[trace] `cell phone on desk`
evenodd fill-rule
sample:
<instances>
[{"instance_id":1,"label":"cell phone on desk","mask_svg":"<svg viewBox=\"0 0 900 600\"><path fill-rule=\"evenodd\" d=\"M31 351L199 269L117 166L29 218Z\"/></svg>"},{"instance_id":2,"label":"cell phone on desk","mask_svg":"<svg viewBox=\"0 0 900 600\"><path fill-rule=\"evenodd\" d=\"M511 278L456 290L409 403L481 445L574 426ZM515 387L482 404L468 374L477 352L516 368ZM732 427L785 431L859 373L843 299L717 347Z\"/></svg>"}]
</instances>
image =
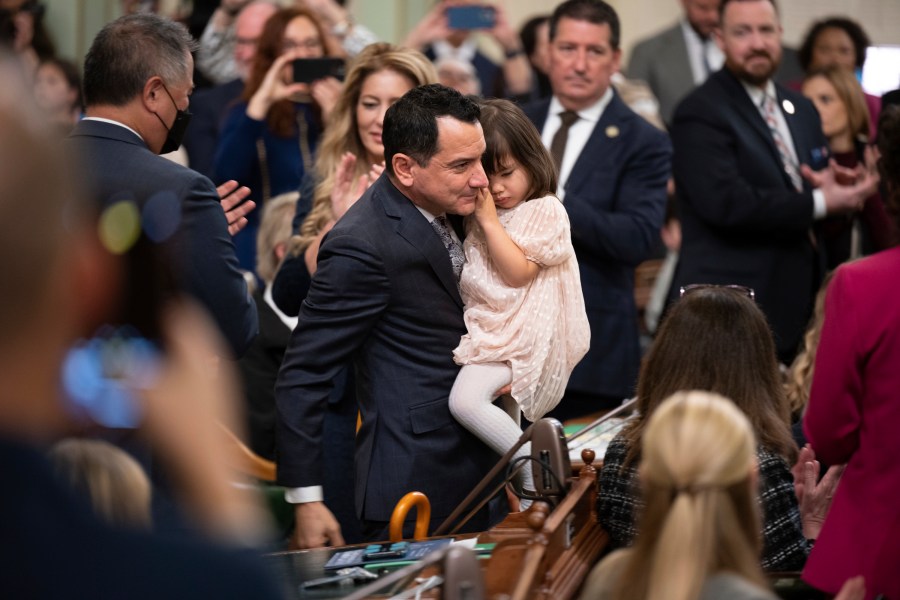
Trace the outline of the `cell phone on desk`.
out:
<instances>
[{"instance_id":1,"label":"cell phone on desk","mask_svg":"<svg viewBox=\"0 0 900 600\"><path fill-rule=\"evenodd\" d=\"M345 62L342 58L328 57L316 58L295 59L292 64L293 68L293 79L295 83L311 83L317 80L333 77L342 81L345 75Z\"/></svg>"},{"instance_id":2,"label":"cell phone on desk","mask_svg":"<svg viewBox=\"0 0 900 600\"><path fill-rule=\"evenodd\" d=\"M366 547L363 556L363 560L369 562L376 561L400 559L404 558L408 553L410 549L409 541L392 543L372 544Z\"/></svg>"},{"instance_id":3,"label":"cell phone on desk","mask_svg":"<svg viewBox=\"0 0 900 600\"><path fill-rule=\"evenodd\" d=\"M455 6L447 7L445 13L448 20L448 25L451 29L462 30L491 29L496 25L496 11L494 7L489 5L466 5L464 6Z\"/></svg>"}]
</instances>

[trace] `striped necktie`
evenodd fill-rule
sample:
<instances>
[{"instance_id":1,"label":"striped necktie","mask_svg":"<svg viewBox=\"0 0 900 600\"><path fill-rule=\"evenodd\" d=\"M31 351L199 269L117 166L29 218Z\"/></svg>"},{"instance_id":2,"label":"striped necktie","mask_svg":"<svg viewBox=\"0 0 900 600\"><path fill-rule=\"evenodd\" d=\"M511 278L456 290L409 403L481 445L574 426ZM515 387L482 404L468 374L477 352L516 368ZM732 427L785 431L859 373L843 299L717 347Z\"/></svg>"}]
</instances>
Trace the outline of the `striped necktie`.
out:
<instances>
[{"instance_id":1,"label":"striped necktie","mask_svg":"<svg viewBox=\"0 0 900 600\"><path fill-rule=\"evenodd\" d=\"M767 124L780 157L785 171L792 183L796 191L801 192L803 189L803 184L798 164L793 159L787 143L778 126L778 122L776 116L777 107L775 98L767 94L764 97L761 107L763 116Z\"/></svg>"}]
</instances>

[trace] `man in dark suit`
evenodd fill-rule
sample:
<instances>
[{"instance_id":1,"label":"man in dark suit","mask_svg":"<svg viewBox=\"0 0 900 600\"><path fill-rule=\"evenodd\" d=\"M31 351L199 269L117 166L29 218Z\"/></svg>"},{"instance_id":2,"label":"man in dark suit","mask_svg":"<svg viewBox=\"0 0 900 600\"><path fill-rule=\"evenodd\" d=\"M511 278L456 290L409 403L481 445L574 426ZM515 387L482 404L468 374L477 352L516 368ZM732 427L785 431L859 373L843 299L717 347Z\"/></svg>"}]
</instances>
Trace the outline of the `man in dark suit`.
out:
<instances>
[{"instance_id":1,"label":"man in dark suit","mask_svg":"<svg viewBox=\"0 0 900 600\"><path fill-rule=\"evenodd\" d=\"M488 183L480 161L485 148L477 104L448 87L433 85L412 89L387 111L384 122L385 172L340 220L321 245L316 271L275 386L279 417L277 433L279 483L291 487L287 499L296 503L296 543L304 548L342 542L337 522L321 502L322 466L322 422L333 377L351 360L354 366L362 422L356 440L356 506L367 539L387 539L387 522L397 501L409 491L422 491L430 499L434 525L445 519L499 458L452 418L447 400L458 370L451 353L466 330L452 256L460 269L463 258L443 215L470 215L474 210L476 193ZM476 531L489 527L495 520L483 510L467 527Z\"/></svg>"},{"instance_id":2,"label":"man in dark suit","mask_svg":"<svg viewBox=\"0 0 900 600\"><path fill-rule=\"evenodd\" d=\"M837 184L837 176L856 178L853 173L842 173L832 166L815 173L812 169L828 167L828 147L817 112L810 102L771 81L781 56L781 29L775 7L770 0L723 0L716 38L726 57L725 67L692 93L677 108L671 131L675 151L674 169L683 233L679 264L674 277L673 292L688 284L740 284L754 289L756 299L772 324L780 359L788 363L795 354L812 307L812 301L823 273L816 221L826 215L858 210L871 190L868 179L845 187Z\"/></svg>"},{"instance_id":3,"label":"man in dark suit","mask_svg":"<svg viewBox=\"0 0 900 600\"><path fill-rule=\"evenodd\" d=\"M190 54L193 42L184 27L151 15L133 15L105 26L95 39L85 59L84 90L87 117L76 126L67 143L79 159L97 205L107 208L121 201L132 202L143 215L143 227L156 242L166 240L182 286L208 309L229 343L232 357L240 356L258 333L257 313L238 265L217 190L207 178L157 155L178 147L190 116L187 112L192 84L193 63Z\"/></svg>"},{"instance_id":4,"label":"man in dark suit","mask_svg":"<svg viewBox=\"0 0 900 600\"><path fill-rule=\"evenodd\" d=\"M619 20L613 8L600 0L570 0L558 6L550 22L550 76L553 98L528 107L525 112L542 132L543 142L550 148L560 172L559 194L572 222L572 239L580 269L584 296L591 329L591 348L570 377L565 397L552 415L564 419L608 408L633 395L640 358L637 315L634 300L634 268L648 258L658 241L665 210L667 181L670 171L671 148L667 136L629 109L614 92L609 81L620 65ZM564 118L572 120L566 134Z\"/></svg>"}]
</instances>

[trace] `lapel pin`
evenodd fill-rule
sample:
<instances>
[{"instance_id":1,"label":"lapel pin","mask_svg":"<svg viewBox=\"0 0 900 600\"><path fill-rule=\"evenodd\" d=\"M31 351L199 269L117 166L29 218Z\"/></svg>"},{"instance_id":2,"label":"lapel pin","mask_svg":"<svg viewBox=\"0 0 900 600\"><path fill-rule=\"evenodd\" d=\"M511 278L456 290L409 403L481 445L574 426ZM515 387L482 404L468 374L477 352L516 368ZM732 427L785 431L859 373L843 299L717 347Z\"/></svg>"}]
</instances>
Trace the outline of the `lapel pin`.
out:
<instances>
[{"instance_id":1,"label":"lapel pin","mask_svg":"<svg viewBox=\"0 0 900 600\"><path fill-rule=\"evenodd\" d=\"M786 99L781 103L785 112L792 115L794 114L795 110L794 106L792 102Z\"/></svg>"},{"instance_id":2,"label":"lapel pin","mask_svg":"<svg viewBox=\"0 0 900 600\"><path fill-rule=\"evenodd\" d=\"M614 125L609 125L605 131L606 135L610 138L614 138L618 136L620 132L618 127Z\"/></svg>"}]
</instances>

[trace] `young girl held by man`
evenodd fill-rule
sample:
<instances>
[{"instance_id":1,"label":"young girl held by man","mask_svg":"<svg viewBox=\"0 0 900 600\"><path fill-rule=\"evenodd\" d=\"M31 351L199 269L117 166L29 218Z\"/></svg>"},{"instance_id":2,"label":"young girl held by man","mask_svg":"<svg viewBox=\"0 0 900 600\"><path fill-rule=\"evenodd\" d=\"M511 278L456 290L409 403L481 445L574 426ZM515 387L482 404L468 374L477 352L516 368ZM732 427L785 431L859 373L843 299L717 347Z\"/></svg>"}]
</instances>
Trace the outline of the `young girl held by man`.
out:
<instances>
[{"instance_id":1,"label":"young girl held by man","mask_svg":"<svg viewBox=\"0 0 900 600\"><path fill-rule=\"evenodd\" d=\"M485 100L481 106L481 120L487 148L482 160L490 185L479 192L474 214L466 219L465 262L459 289L466 308L464 316L468 332L454 351L454 360L462 366L450 394L450 409L456 420L502 456L521 437L520 412L531 422L538 420L560 402L572 370L589 349L590 334L567 213L555 193L558 175L536 129L518 107L506 100ZM526 493L534 490L530 465L520 471L520 480ZM511 384L511 393L501 399L502 408L492 403L496 391ZM515 458L530 455L530 444L517 451Z\"/></svg>"}]
</instances>

